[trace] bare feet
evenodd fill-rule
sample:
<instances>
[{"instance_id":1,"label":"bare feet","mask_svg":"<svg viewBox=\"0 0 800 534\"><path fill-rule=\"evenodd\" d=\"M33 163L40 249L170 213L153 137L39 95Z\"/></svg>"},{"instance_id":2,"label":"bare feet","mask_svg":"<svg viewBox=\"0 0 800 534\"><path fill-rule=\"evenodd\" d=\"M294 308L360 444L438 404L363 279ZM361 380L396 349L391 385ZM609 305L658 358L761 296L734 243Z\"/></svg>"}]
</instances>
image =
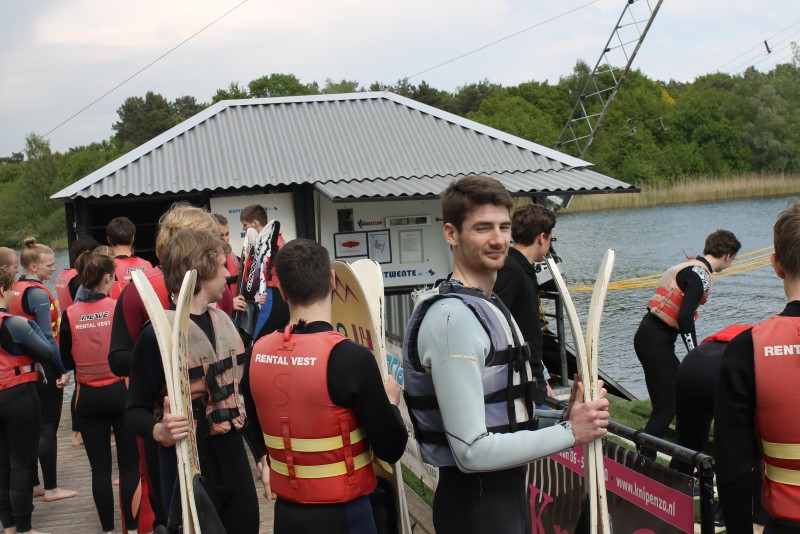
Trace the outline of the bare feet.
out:
<instances>
[{"instance_id":1,"label":"bare feet","mask_svg":"<svg viewBox=\"0 0 800 534\"><path fill-rule=\"evenodd\" d=\"M73 432L72 435L71 446L74 447L78 447L82 445L83 445L83 440L81 434L78 432Z\"/></svg>"},{"instance_id":2,"label":"bare feet","mask_svg":"<svg viewBox=\"0 0 800 534\"><path fill-rule=\"evenodd\" d=\"M15 526L7 528L4 528L4 534L18 534Z\"/></svg>"},{"instance_id":3,"label":"bare feet","mask_svg":"<svg viewBox=\"0 0 800 534\"><path fill-rule=\"evenodd\" d=\"M46 490L43 498L44 502L51 502L59 500L71 498L76 496L78 492L71 490L67 490L60 488L56 488L52 490Z\"/></svg>"},{"instance_id":4,"label":"bare feet","mask_svg":"<svg viewBox=\"0 0 800 534\"><path fill-rule=\"evenodd\" d=\"M43 496L45 494L45 490L41 484L40 485L34 486L32 490L32 494L34 498Z\"/></svg>"},{"instance_id":5,"label":"bare feet","mask_svg":"<svg viewBox=\"0 0 800 534\"><path fill-rule=\"evenodd\" d=\"M46 533L32 529L32 530L22 533L18 533L21 534L49 534L51 533Z\"/></svg>"}]
</instances>

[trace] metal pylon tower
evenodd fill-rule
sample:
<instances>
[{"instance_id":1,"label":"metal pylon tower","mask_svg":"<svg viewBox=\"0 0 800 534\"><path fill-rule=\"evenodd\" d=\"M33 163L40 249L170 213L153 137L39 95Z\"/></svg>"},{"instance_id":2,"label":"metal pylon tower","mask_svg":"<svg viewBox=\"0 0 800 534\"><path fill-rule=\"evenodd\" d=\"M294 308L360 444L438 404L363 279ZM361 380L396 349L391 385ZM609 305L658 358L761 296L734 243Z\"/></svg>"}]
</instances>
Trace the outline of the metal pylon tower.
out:
<instances>
[{"instance_id":1,"label":"metal pylon tower","mask_svg":"<svg viewBox=\"0 0 800 534\"><path fill-rule=\"evenodd\" d=\"M587 82L583 89L570 117L560 134L556 149L584 159L637 53L661 5L663 0L626 0L626 5Z\"/></svg>"}]
</instances>

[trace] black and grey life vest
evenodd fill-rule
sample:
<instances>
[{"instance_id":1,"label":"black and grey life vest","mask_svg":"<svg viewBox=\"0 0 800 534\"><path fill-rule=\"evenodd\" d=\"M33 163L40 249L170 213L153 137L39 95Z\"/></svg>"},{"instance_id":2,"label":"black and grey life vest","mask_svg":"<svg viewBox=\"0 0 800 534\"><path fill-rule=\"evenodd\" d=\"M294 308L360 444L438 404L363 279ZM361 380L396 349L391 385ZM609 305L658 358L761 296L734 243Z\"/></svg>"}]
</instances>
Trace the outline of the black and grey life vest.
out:
<instances>
[{"instance_id":1,"label":"black and grey life vest","mask_svg":"<svg viewBox=\"0 0 800 534\"><path fill-rule=\"evenodd\" d=\"M489 433L505 433L534 428L534 402L538 393L535 378L530 371L530 350L528 344L523 342L509 311L494 294L489 301L480 291L467 288L456 282L446 282L428 297L417 303L411 317L404 341L403 367L404 371L404 396L423 460L434 466L455 466L456 462L448 444L431 374L427 373L421 365L417 346L419 330L425 315L432 304L443 298L457 298L472 311L487 333L491 342L491 349L486 358L482 376L486 426Z\"/></svg>"}]
</instances>

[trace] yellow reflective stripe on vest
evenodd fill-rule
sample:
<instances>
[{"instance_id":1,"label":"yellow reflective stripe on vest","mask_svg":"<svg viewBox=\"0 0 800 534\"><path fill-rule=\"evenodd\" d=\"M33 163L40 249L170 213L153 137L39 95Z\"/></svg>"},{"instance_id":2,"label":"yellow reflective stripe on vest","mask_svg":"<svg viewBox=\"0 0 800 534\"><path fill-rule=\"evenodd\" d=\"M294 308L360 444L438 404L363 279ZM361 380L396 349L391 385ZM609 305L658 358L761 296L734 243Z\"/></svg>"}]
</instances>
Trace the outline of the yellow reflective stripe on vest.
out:
<instances>
[{"instance_id":1,"label":"yellow reflective stripe on vest","mask_svg":"<svg viewBox=\"0 0 800 534\"><path fill-rule=\"evenodd\" d=\"M304 478L309 479L324 478L345 475L348 473L346 462L342 461L330 464L309 466L307 465L294 465L294 474L296 478ZM354 458L354 469L358 470L371 464L373 457L372 451L368 450ZM287 464L276 460L270 456L270 467L276 472L285 476L289 476L289 472Z\"/></svg>"},{"instance_id":2,"label":"yellow reflective stripe on vest","mask_svg":"<svg viewBox=\"0 0 800 534\"><path fill-rule=\"evenodd\" d=\"M775 443L762 440L761 442L764 454L770 457L774 458L794 460L800 460L800 444L790 443Z\"/></svg>"},{"instance_id":3,"label":"yellow reflective stripe on vest","mask_svg":"<svg viewBox=\"0 0 800 534\"><path fill-rule=\"evenodd\" d=\"M334 436L336 437L311 439L293 438L290 440L292 450L296 452L317 452L330 451L343 448L344 444L341 436ZM264 433L265 442L267 447L281 450L285 448L283 438L279 436L272 436ZM360 428L350 432L350 441L351 445L357 443L365 438L367 434Z\"/></svg>"},{"instance_id":4,"label":"yellow reflective stripe on vest","mask_svg":"<svg viewBox=\"0 0 800 534\"><path fill-rule=\"evenodd\" d=\"M771 465L765 462L765 476L772 481L783 484L795 486L800 486L800 471L782 468Z\"/></svg>"}]
</instances>

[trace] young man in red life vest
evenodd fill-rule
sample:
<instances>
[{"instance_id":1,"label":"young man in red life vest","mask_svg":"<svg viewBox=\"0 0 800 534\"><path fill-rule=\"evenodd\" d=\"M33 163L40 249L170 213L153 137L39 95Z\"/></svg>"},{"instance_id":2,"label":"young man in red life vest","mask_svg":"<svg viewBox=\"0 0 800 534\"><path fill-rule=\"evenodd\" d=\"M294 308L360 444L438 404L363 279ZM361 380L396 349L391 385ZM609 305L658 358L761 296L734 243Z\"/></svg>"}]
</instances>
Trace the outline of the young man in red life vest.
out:
<instances>
[{"instance_id":1,"label":"young man in red life vest","mask_svg":"<svg viewBox=\"0 0 800 534\"><path fill-rule=\"evenodd\" d=\"M265 207L258 205L249 205L242 210L240 217L245 233L250 227L258 231L258 238L253 248L253 253L244 266L242 272L244 279L242 294L246 300L257 302L260 307L258 317L253 332L248 332L254 340L283 327L287 324L289 312L286 304L277 288L278 280L274 267L274 258L285 242L280 232L280 222L276 220L269 221Z\"/></svg>"},{"instance_id":2,"label":"young man in red life vest","mask_svg":"<svg viewBox=\"0 0 800 534\"><path fill-rule=\"evenodd\" d=\"M331 295L334 279L327 250L313 241L298 239L286 244L277 255L275 265L280 282L278 287L288 304L290 312L290 326L262 337L254 344L250 364L250 383L259 423L265 435L268 453L259 463L266 499L276 498L274 529L275 534L330 532L349 534L377 532L370 496L377 486L372 463L373 455L393 464L402 456L408 438L398 407L401 393L398 384L390 376L384 387L376 360L369 350L334 331L331 322Z\"/></svg>"},{"instance_id":3,"label":"young man in red life vest","mask_svg":"<svg viewBox=\"0 0 800 534\"><path fill-rule=\"evenodd\" d=\"M226 257L226 267L230 274L227 281L233 298L237 296L238 284L240 273L240 259L231 251ZM213 216L217 222L217 233L223 241L230 244L230 233L229 224L227 218L220 214L214 213Z\"/></svg>"},{"instance_id":4,"label":"young man in red life vest","mask_svg":"<svg viewBox=\"0 0 800 534\"><path fill-rule=\"evenodd\" d=\"M133 246L136 233L136 227L132 221L125 217L118 217L111 220L108 224L106 230L108 243L112 247L113 251L116 268L116 276L117 282L123 283L123 287L132 281L130 271L135 270L147 271L152 268L152 264L148 261L133 255ZM112 296L114 298L122 291L118 288Z\"/></svg>"},{"instance_id":5,"label":"young man in red life vest","mask_svg":"<svg viewBox=\"0 0 800 534\"><path fill-rule=\"evenodd\" d=\"M688 352L697 346L694 322L700 305L705 303L711 287L712 274L721 272L730 266L741 246L734 234L726 230L718 230L706 238L703 254L672 267L664 273L653 296L647 306L648 310L641 322L634 337L634 349L643 369L647 388L652 403L652 411L644 430L649 434L662 439L675 414L675 382L679 364L679 360L675 353L675 343L679 334ZM644 448L642 455L652 459L656 459L656 450Z\"/></svg>"},{"instance_id":6,"label":"young man in red life vest","mask_svg":"<svg viewBox=\"0 0 800 534\"><path fill-rule=\"evenodd\" d=\"M777 533L800 532L800 412L800 275L800 203L796 202L779 215L774 227L774 252L771 257L775 272L782 281L788 303L780 313L758 324L734 338L726 349L720 370L715 407L715 449L718 490L727 532L731 534L753 532L750 488L755 452L750 436L757 435L763 458L762 478L763 482L762 503L766 513L763 531Z\"/></svg>"}]
</instances>

